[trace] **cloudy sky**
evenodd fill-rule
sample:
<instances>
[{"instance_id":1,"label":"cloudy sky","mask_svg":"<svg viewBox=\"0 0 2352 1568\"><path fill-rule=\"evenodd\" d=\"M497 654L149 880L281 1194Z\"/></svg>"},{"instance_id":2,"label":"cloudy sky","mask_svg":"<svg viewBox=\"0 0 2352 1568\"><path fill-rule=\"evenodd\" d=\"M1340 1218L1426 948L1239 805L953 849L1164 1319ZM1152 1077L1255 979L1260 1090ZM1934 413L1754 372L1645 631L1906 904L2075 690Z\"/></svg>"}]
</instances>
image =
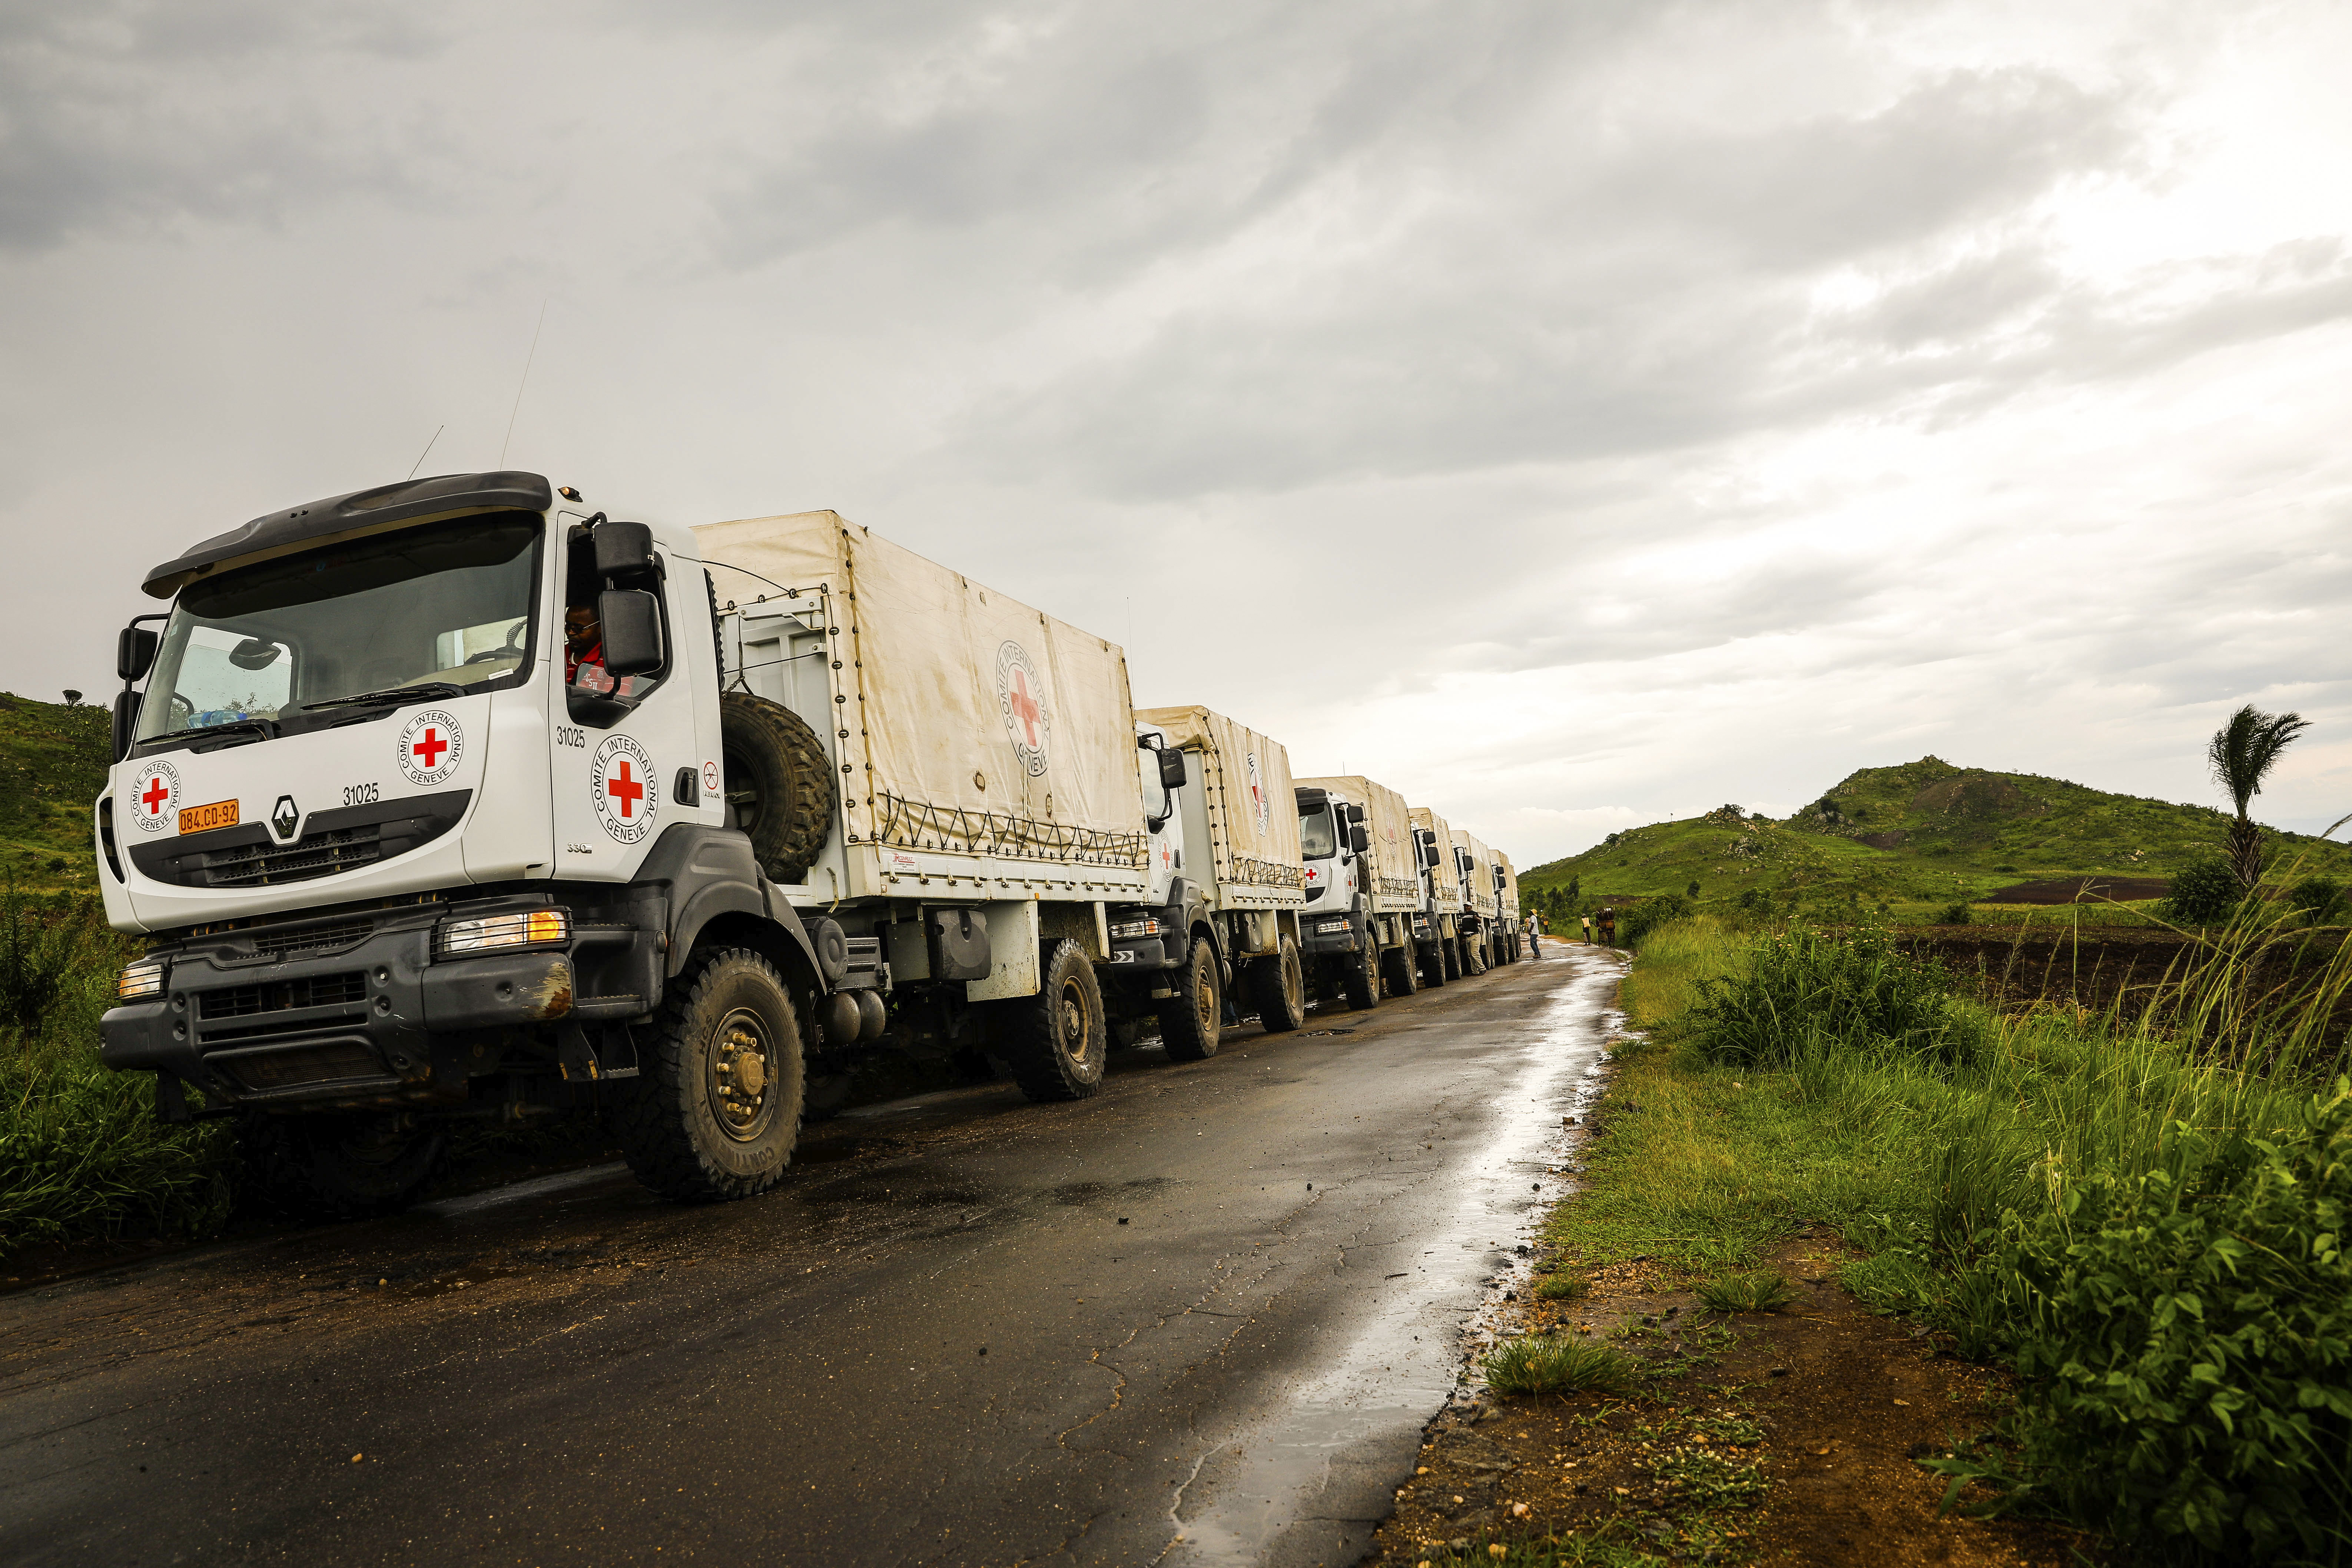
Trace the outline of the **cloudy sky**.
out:
<instances>
[{"instance_id":1,"label":"cloudy sky","mask_svg":"<svg viewBox=\"0 0 2352 1568\"><path fill-rule=\"evenodd\" d=\"M2352 9L2327 5L1442 3L854 4L0 2L0 514L10 689L100 692L142 568L257 512L404 476L439 430L422 472L530 467L618 510L693 522L825 506L1128 646L1140 701L1205 701L1286 739L1297 772L1371 772L1533 864L1624 826L1732 801L1784 813L1857 767L1936 755L2175 799L2210 800L2202 740L2245 700L2313 718L2256 815L2311 829L2352 808L2352 691L2345 680L2352 470Z\"/></svg>"}]
</instances>

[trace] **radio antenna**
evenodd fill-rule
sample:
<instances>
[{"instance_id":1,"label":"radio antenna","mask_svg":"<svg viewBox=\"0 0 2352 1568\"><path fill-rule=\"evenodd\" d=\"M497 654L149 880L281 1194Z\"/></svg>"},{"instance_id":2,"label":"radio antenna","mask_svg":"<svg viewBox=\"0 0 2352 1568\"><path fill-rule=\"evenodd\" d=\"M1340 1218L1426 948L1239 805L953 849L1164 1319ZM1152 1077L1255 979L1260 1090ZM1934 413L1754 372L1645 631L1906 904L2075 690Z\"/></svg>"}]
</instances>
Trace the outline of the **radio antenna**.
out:
<instances>
[{"instance_id":1,"label":"radio antenna","mask_svg":"<svg viewBox=\"0 0 2352 1568\"><path fill-rule=\"evenodd\" d=\"M434 435L428 441L427 445L414 466L408 478L413 479L415 474L437 440L439 435L446 430L446 424L436 427Z\"/></svg>"},{"instance_id":2,"label":"radio antenna","mask_svg":"<svg viewBox=\"0 0 2352 1568\"><path fill-rule=\"evenodd\" d=\"M524 394L547 309L548 301L543 299L542 305L514 403L505 439L502 443L499 463L500 469L504 468L514 426Z\"/></svg>"}]
</instances>

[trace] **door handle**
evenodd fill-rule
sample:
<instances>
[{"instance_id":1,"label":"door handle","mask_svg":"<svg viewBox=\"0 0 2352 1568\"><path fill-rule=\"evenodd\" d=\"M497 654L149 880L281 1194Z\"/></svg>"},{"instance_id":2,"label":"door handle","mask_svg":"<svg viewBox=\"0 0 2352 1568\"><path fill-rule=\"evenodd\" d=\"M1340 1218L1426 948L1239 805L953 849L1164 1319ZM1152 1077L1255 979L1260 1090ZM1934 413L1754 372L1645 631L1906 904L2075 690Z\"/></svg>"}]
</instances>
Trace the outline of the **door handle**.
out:
<instances>
[{"instance_id":1,"label":"door handle","mask_svg":"<svg viewBox=\"0 0 2352 1568\"><path fill-rule=\"evenodd\" d=\"M677 805L684 806L695 806L699 805L699 777L698 769L689 766L678 769L674 781L673 798Z\"/></svg>"}]
</instances>

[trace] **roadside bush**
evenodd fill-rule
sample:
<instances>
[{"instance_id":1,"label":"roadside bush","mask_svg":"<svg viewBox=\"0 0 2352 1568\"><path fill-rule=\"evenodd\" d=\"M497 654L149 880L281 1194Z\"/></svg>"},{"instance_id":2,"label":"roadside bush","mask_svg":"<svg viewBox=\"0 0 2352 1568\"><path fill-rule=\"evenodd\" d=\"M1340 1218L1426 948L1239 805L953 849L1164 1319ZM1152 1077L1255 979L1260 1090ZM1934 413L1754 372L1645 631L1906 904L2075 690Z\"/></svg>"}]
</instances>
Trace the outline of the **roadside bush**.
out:
<instances>
[{"instance_id":1,"label":"roadside bush","mask_svg":"<svg viewBox=\"0 0 2352 1568\"><path fill-rule=\"evenodd\" d=\"M1952 903L1938 913L1935 923L1941 925L1966 925L1973 922L1974 912L1970 904L1964 900Z\"/></svg>"},{"instance_id":2,"label":"roadside bush","mask_svg":"<svg viewBox=\"0 0 2352 1568\"><path fill-rule=\"evenodd\" d=\"M1842 932L1801 926L1759 938L1746 972L1708 981L1683 1023L1685 1036L1706 1058L1722 1064L1786 1066L1825 1044L1847 1051L1958 1060L1972 1056L1978 1038L1948 1006L1950 981L1944 972L1895 949L1885 929L1873 926Z\"/></svg>"},{"instance_id":3,"label":"roadside bush","mask_svg":"<svg viewBox=\"0 0 2352 1568\"><path fill-rule=\"evenodd\" d=\"M2331 1095L2311 1098L2292 1126L2263 1138L2179 1130L2166 1165L2137 1175L2051 1173L2052 1203L2019 1226L1998 1264L2020 1313L2017 1363L2028 1384L2016 1418L2017 1473L2083 1518L2129 1538L2189 1545L2227 1563L2342 1562L2352 1551L2352 1085L2340 1081Z\"/></svg>"},{"instance_id":4,"label":"roadside bush","mask_svg":"<svg viewBox=\"0 0 2352 1568\"><path fill-rule=\"evenodd\" d=\"M1629 948L1638 947L1643 938L1655 930L1693 914L1694 906L1687 897L1670 893L1643 900L1621 918L1618 923L1619 943Z\"/></svg>"},{"instance_id":5,"label":"roadside bush","mask_svg":"<svg viewBox=\"0 0 2352 1568\"><path fill-rule=\"evenodd\" d=\"M2194 860L2172 876L2169 895L2162 909L2167 918L2182 924L2204 925L2221 922L2230 918L2242 899L2242 889L2228 862L2219 856L2209 856Z\"/></svg>"},{"instance_id":6,"label":"roadside bush","mask_svg":"<svg viewBox=\"0 0 2352 1568\"><path fill-rule=\"evenodd\" d=\"M2312 877L2297 882L2287 895L2290 906L2305 915L2313 925L2340 922L2347 912L2343 886L2332 878Z\"/></svg>"}]
</instances>

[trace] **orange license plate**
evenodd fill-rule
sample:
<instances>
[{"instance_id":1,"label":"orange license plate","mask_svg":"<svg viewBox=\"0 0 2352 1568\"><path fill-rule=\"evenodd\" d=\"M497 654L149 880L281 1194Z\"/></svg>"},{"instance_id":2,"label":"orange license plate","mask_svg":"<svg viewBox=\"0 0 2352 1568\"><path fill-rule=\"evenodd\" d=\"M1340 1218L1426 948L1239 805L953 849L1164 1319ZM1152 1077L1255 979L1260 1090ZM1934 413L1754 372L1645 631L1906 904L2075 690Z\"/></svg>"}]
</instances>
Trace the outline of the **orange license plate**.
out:
<instances>
[{"instance_id":1,"label":"orange license plate","mask_svg":"<svg viewBox=\"0 0 2352 1568\"><path fill-rule=\"evenodd\" d=\"M240 822L239 802L231 800L182 808L179 816L179 832L183 835L236 826Z\"/></svg>"}]
</instances>

